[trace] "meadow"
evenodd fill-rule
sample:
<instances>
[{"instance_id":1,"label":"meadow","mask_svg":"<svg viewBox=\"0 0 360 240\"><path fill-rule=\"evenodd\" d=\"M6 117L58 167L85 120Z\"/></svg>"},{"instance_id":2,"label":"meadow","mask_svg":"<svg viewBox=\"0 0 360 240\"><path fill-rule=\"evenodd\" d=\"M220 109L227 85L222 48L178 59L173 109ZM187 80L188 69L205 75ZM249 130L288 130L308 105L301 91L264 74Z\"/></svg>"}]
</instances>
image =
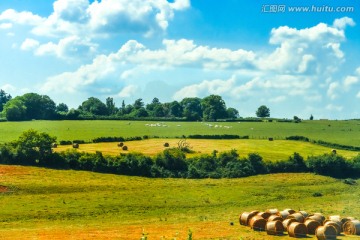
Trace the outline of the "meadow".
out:
<instances>
[{"instance_id":1,"label":"meadow","mask_svg":"<svg viewBox=\"0 0 360 240\"><path fill-rule=\"evenodd\" d=\"M97 137L102 137L119 136L123 137L142 136L146 135L151 136L158 136L162 138L172 138L196 134L207 135L213 135L234 134L242 136L248 136L252 139L267 139L272 136L275 139L284 139L289 136L299 135L307 137L313 140L319 140L352 146L360 146L360 121L356 120L342 121L330 121L324 120L308 121L304 121L300 123L284 122L221 122L215 123L193 122L162 122L164 123L145 121L103 121L40 121L18 122L0 122L1 143L7 142L18 138L22 132L31 128L57 137L57 141L64 140L83 140L91 142L91 140ZM150 126L156 124L161 126Z\"/></svg>"},{"instance_id":2,"label":"meadow","mask_svg":"<svg viewBox=\"0 0 360 240\"><path fill-rule=\"evenodd\" d=\"M0 165L0 204L1 239L140 239L144 232L149 239L187 239L190 229L194 239L292 239L287 236L271 237L262 232L255 232L247 227L239 226L238 215L245 211L275 208L281 209L290 208L312 212L321 212L327 215L335 215L360 217L359 180L356 185L347 185L342 180L311 174L281 174L261 175L238 179L205 179L201 180L179 179L155 179L104 174L81 171L63 170L51 170L42 168ZM337 239L359 239L354 236L341 236ZM321 193L322 197L314 197L314 193Z\"/></svg>"}]
</instances>

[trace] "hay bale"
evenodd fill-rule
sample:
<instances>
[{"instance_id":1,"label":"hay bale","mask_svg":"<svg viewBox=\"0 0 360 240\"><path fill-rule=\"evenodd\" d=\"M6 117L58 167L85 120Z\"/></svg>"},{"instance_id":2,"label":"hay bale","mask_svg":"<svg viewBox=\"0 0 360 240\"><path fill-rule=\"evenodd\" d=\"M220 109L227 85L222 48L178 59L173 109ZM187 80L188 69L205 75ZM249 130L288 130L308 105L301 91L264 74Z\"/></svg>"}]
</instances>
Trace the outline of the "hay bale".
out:
<instances>
[{"instance_id":1,"label":"hay bale","mask_svg":"<svg viewBox=\"0 0 360 240\"><path fill-rule=\"evenodd\" d=\"M271 214L272 215L278 215L279 214L279 210L277 209L267 209L266 212Z\"/></svg>"},{"instance_id":2,"label":"hay bale","mask_svg":"<svg viewBox=\"0 0 360 240\"><path fill-rule=\"evenodd\" d=\"M360 235L360 221L358 220L352 220L344 223L343 228L345 234L348 235Z\"/></svg>"},{"instance_id":3,"label":"hay bale","mask_svg":"<svg viewBox=\"0 0 360 240\"><path fill-rule=\"evenodd\" d=\"M118 147L123 147L124 145L123 141L122 143L121 141L119 144L118 142Z\"/></svg>"},{"instance_id":4,"label":"hay bale","mask_svg":"<svg viewBox=\"0 0 360 240\"><path fill-rule=\"evenodd\" d=\"M287 218L293 218L297 220L297 222L303 223L305 219L303 215L302 214L298 212L299 213L294 213L289 215Z\"/></svg>"},{"instance_id":5,"label":"hay bale","mask_svg":"<svg viewBox=\"0 0 360 240\"><path fill-rule=\"evenodd\" d=\"M288 227L291 223L296 222L297 222L297 220L293 218L288 218L290 219L286 219L281 223L283 223L284 231L288 231Z\"/></svg>"},{"instance_id":6,"label":"hay bale","mask_svg":"<svg viewBox=\"0 0 360 240\"><path fill-rule=\"evenodd\" d=\"M295 213L296 211L292 209L285 209L282 211L286 211L290 214L288 215Z\"/></svg>"},{"instance_id":7,"label":"hay bale","mask_svg":"<svg viewBox=\"0 0 360 240\"><path fill-rule=\"evenodd\" d=\"M254 230L259 231L265 231L266 227L266 220L262 217L259 215L255 215L255 216L251 218L249 222L249 226Z\"/></svg>"},{"instance_id":8,"label":"hay bale","mask_svg":"<svg viewBox=\"0 0 360 240\"><path fill-rule=\"evenodd\" d=\"M239 219L240 225L248 226L249 224L250 219L255 216L258 212L259 211L253 211L251 212L244 212L240 215Z\"/></svg>"},{"instance_id":9,"label":"hay bale","mask_svg":"<svg viewBox=\"0 0 360 240\"><path fill-rule=\"evenodd\" d=\"M122 150L127 151L128 149L128 147L127 146L123 146L122 149Z\"/></svg>"},{"instance_id":10,"label":"hay bale","mask_svg":"<svg viewBox=\"0 0 360 240\"><path fill-rule=\"evenodd\" d=\"M342 227L344 223L348 221L357 220L353 217L345 217L341 219L342 225Z\"/></svg>"},{"instance_id":11,"label":"hay bale","mask_svg":"<svg viewBox=\"0 0 360 240\"><path fill-rule=\"evenodd\" d=\"M266 231L268 235L282 235L284 231L284 228L282 222L278 220L274 221L268 221L266 225Z\"/></svg>"},{"instance_id":12,"label":"hay bale","mask_svg":"<svg viewBox=\"0 0 360 240\"><path fill-rule=\"evenodd\" d=\"M288 233L290 237L300 238L308 236L307 235L307 229L305 225L305 224L298 222L292 222L288 227Z\"/></svg>"},{"instance_id":13,"label":"hay bale","mask_svg":"<svg viewBox=\"0 0 360 240\"><path fill-rule=\"evenodd\" d=\"M333 216L329 216L328 219L334 221L341 222L342 217L341 219L340 215L331 215Z\"/></svg>"},{"instance_id":14,"label":"hay bale","mask_svg":"<svg viewBox=\"0 0 360 240\"><path fill-rule=\"evenodd\" d=\"M326 226L320 226L316 229L315 234L318 240L336 240L337 236L337 233L335 227L328 225Z\"/></svg>"},{"instance_id":15,"label":"hay bale","mask_svg":"<svg viewBox=\"0 0 360 240\"><path fill-rule=\"evenodd\" d=\"M58 144L57 143L53 143L52 146L52 148L57 148L58 146Z\"/></svg>"},{"instance_id":16,"label":"hay bale","mask_svg":"<svg viewBox=\"0 0 360 240\"><path fill-rule=\"evenodd\" d=\"M304 223L307 228L308 235L309 234L314 235L317 228L317 227L321 226L319 222L311 219L306 219Z\"/></svg>"},{"instance_id":17,"label":"hay bale","mask_svg":"<svg viewBox=\"0 0 360 240\"><path fill-rule=\"evenodd\" d=\"M286 210L281 211L279 212L279 216L280 216L284 219L285 219L291 214Z\"/></svg>"},{"instance_id":18,"label":"hay bale","mask_svg":"<svg viewBox=\"0 0 360 240\"><path fill-rule=\"evenodd\" d=\"M164 142L164 147L169 147L170 146L168 142L166 142L165 144Z\"/></svg>"},{"instance_id":19,"label":"hay bale","mask_svg":"<svg viewBox=\"0 0 360 240\"><path fill-rule=\"evenodd\" d=\"M310 215L305 219L311 219L319 222L321 226L322 224L323 226L323 222L325 221L325 216L323 216L323 215L319 213L315 213L315 214Z\"/></svg>"},{"instance_id":20,"label":"hay bale","mask_svg":"<svg viewBox=\"0 0 360 240\"><path fill-rule=\"evenodd\" d=\"M267 212L260 212L256 214L259 216L260 216L266 220L271 216L271 214Z\"/></svg>"},{"instance_id":21,"label":"hay bale","mask_svg":"<svg viewBox=\"0 0 360 240\"><path fill-rule=\"evenodd\" d=\"M306 218L310 215L305 211L299 211L299 213L301 213L304 217L305 218Z\"/></svg>"},{"instance_id":22,"label":"hay bale","mask_svg":"<svg viewBox=\"0 0 360 240\"><path fill-rule=\"evenodd\" d=\"M77 143L73 143L72 147L73 145L73 148L79 148L79 144Z\"/></svg>"},{"instance_id":23,"label":"hay bale","mask_svg":"<svg viewBox=\"0 0 360 240\"><path fill-rule=\"evenodd\" d=\"M336 229L337 233L337 236L338 234L339 236L342 231L342 226L340 221L337 221L328 220L324 221L324 226L330 225L332 226Z\"/></svg>"},{"instance_id":24,"label":"hay bale","mask_svg":"<svg viewBox=\"0 0 360 240\"><path fill-rule=\"evenodd\" d=\"M270 221L277 221L278 220L282 222L283 220L284 219L280 216L276 215L272 215L267 219L268 223Z\"/></svg>"}]
</instances>

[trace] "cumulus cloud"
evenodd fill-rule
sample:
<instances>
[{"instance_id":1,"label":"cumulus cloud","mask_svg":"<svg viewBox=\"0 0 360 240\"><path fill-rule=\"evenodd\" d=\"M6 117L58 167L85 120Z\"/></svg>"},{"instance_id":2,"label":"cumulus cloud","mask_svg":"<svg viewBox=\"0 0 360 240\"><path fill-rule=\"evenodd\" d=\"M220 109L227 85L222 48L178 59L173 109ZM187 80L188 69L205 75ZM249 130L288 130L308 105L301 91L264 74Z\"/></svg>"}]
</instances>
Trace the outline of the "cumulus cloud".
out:
<instances>
[{"instance_id":1,"label":"cumulus cloud","mask_svg":"<svg viewBox=\"0 0 360 240\"><path fill-rule=\"evenodd\" d=\"M120 97L131 97L131 96L136 94L137 93L139 88L138 87L138 86L133 85L129 85L125 87L118 93L119 98Z\"/></svg>"},{"instance_id":2,"label":"cumulus cloud","mask_svg":"<svg viewBox=\"0 0 360 240\"><path fill-rule=\"evenodd\" d=\"M332 99L336 99L338 97L341 90L341 87L339 83L337 82L333 82L331 83L330 83L327 91L327 95Z\"/></svg>"},{"instance_id":3,"label":"cumulus cloud","mask_svg":"<svg viewBox=\"0 0 360 240\"><path fill-rule=\"evenodd\" d=\"M12 28L13 24L11 23L3 23L1 24L0 25L0 29L8 29Z\"/></svg>"},{"instance_id":4,"label":"cumulus cloud","mask_svg":"<svg viewBox=\"0 0 360 240\"><path fill-rule=\"evenodd\" d=\"M355 24L354 20L348 17L342 17L344 18L336 19L335 20L334 19L333 26L340 29L344 29L347 25L351 26L355 26Z\"/></svg>"},{"instance_id":5,"label":"cumulus cloud","mask_svg":"<svg viewBox=\"0 0 360 240\"><path fill-rule=\"evenodd\" d=\"M19 12L18 12L13 9L9 9L4 11L0 14L0 22L11 23L23 25L27 25L34 26L39 25L43 23L45 19L41 17L40 16L27 11Z\"/></svg>"},{"instance_id":6,"label":"cumulus cloud","mask_svg":"<svg viewBox=\"0 0 360 240\"><path fill-rule=\"evenodd\" d=\"M339 112L343 110L343 106L334 105L332 104L328 104L326 107L327 110L334 111L338 111Z\"/></svg>"},{"instance_id":7,"label":"cumulus cloud","mask_svg":"<svg viewBox=\"0 0 360 240\"><path fill-rule=\"evenodd\" d=\"M25 51L34 49L38 47L39 46L39 42L33 39L28 38L21 44L20 48L21 50L25 50Z\"/></svg>"}]
</instances>

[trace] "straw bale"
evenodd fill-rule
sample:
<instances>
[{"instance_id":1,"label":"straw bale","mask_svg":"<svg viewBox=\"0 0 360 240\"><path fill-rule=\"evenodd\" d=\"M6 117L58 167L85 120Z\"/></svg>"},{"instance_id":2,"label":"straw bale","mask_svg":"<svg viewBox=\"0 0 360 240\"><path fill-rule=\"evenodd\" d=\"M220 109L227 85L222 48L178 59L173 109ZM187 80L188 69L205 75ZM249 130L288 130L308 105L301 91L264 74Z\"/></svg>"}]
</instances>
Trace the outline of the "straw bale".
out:
<instances>
[{"instance_id":1,"label":"straw bale","mask_svg":"<svg viewBox=\"0 0 360 240\"><path fill-rule=\"evenodd\" d=\"M295 213L290 215L286 218L293 218L297 220L298 222L303 223L305 219L303 215L300 213Z\"/></svg>"},{"instance_id":2,"label":"straw bale","mask_svg":"<svg viewBox=\"0 0 360 240\"><path fill-rule=\"evenodd\" d=\"M337 236L337 232L334 226L328 225L320 226L316 229L315 234L318 240L336 240Z\"/></svg>"},{"instance_id":3,"label":"straw bale","mask_svg":"<svg viewBox=\"0 0 360 240\"><path fill-rule=\"evenodd\" d=\"M284 211L286 211L290 214L292 214L296 212L295 210L291 209L284 209Z\"/></svg>"},{"instance_id":4,"label":"straw bale","mask_svg":"<svg viewBox=\"0 0 360 240\"><path fill-rule=\"evenodd\" d=\"M280 216L284 219L285 219L291 214L286 210L282 210L284 211L279 212L279 216Z\"/></svg>"},{"instance_id":5,"label":"straw bale","mask_svg":"<svg viewBox=\"0 0 360 240\"><path fill-rule=\"evenodd\" d=\"M317 221L310 219L306 219L304 223L307 228L308 235L309 234L314 235L317 228L318 227L320 226L320 223Z\"/></svg>"},{"instance_id":6,"label":"straw bale","mask_svg":"<svg viewBox=\"0 0 360 240\"><path fill-rule=\"evenodd\" d=\"M360 221L358 220L353 220L345 222L343 226L344 232L347 235L360 235Z\"/></svg>"},{"instance_id":7,"label":"straw bale","mask_svg":"<svg viewBox=\"0 0 360 240\"><path fill-rule=\"evenodd\" d=\"M286 231L288 231L288 227L291 223L296 222L297 222L297 220L293 218L288 218L290 219L286 219L282 222L283 224L285 232Z\"/></svg>"},{"instance_id":8,"label":"straw bale","mask_svg":"<svg viewBox=\"0 0 360 240\"><path fill-rule=\"evenodd\" d=\"M307 233L307 229L305 225L305 224L298 222L294 222L290 224L288 228L288 233L290 237L300 238L302 237L306 237Z\"/></svg>"},{"instance_id":9,"label":"straw bale","mask_svg":"<svg viewBox=\"0 0 360 240\"><path fill-rule=\"evenodd\" d=\"M342 226L340 221L337 221L327 220L324 222L324 226L329 225L334 226L337 232L337 236L338 234L339 236L342 231L342 229L341 225Z\"/></svg>"},{"instance_id":10,"label":"straw bale","mask_svg":"<svg viewBox=\"0 0 360 240\"><path fill-rule=\"evenodd\" d=\"M298 212L302 214L304 218L308 217L310 215L305 211L300 211Z\"/></svg>"},{"instance_id":11,"label":"straw bale","mask_svg":"<svg viewBox=\"0 0 360 240\"><path fill-rule=\"evenodd\" d=\"M266 225L266 220L262 217L258 215L255 215L255 216L251 218L249 222L249 226L254 230L259 231L265 231Z\"/></svg>"},{"instance_id":12,"label":"straw bale","mask_svg":"<svg viewBox=\"0 0 360 240\"><path fill-rule=\"evenodd\" d=\"M284 231L284 228L282 222L278 220L274 221L268 221L266 225L266 231L268 235L282 235Z\"/></svg>"},{"instance_id":13,"label":"straw bale","mask_svg":"<svg viewBox=\"0 0 360 240\"><path fill-rule=\"evenodd\" d=\"M266 212L260 212L258 213L257 214L257 215L262 217L263 218L267 220L271 215L270 213Z\"/></svg>"},{"instance_id":14,"label":"straw bale","mask_svg":"<svg viewBox=\"0 0 360 240\"><path fill-rule=\"evenodd\" d=\"M240 215L239 219L240 225L248 226L249 224L250 219L258 213L258 211L254 211L250 212L244 212Z\"/></svg>"},{"instance_id":15,"label":"straw bale","mask_svg":"<svg viewBox=\"0 0 360 240\"><path fill-rule=\"evenodd\" d=\"M282 222L283 220L284 219L280 216L276 215L272 215L266 220L269 221L274 221L278 220Z\"/></svg>"},{"instance_id":16,"label":"straw bale","mask_svg":"<svg viewBox=\"0 0 360 240\"><path fill-rule=\"evenodd\" d=\"M266 212L271 214L272 215L278 215L279 214L279 210L277 209L267 209Z\"/></svg>"}]
</instances>

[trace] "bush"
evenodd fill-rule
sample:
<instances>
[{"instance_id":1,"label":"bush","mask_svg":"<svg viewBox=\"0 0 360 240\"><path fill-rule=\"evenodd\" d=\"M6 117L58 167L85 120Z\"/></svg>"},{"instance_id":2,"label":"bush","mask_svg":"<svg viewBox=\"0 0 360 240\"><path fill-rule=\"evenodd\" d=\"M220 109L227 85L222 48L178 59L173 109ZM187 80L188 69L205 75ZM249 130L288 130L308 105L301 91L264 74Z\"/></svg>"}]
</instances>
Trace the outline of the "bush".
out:
<instances>
[{"instance_id":1,"label":"bush","mask_svg":"<svg viewBox=\"0 0 360 240\"><path fill-rule=\"evenodd\" d=\"M58 144L63 145L72 145L72 141L68 141L62 140L58 142L60 143Z\"/></svg>"},{"instance_id":2,"label":"bush","mask_svg":"<svg viewBox=\"0 0 360 240\"><path fill-rule=\"evenodd\" d=\"M309 142L309 138L302 136L294 135L296 136L292 136L286 137L286 140L290 140L301 141Z\"/></svg>"},{"instance_id":3,"label":"bush","mask_svg":"<svg viewBox=\"0 0 360 240\"><path fill-rule=\"evenodd\" d=\"M74 140L71 142L79 144L82 144L87 143L83 140Z\"/></svg>"},{"instance_id":4,"label":"bush","mask_svg":"<svg viewBox=\"0 0 360 240\"><path fill-rule=\"evenodd\" d=\"M309 170L321 175L329 176L337 178L343 178L348 176L351 175L352 171L352 167L351 166L344 157L338 155L332 154L326 154L319 156L315 156L309 157L306 163Z\"/></svg>"}]
</instances>

